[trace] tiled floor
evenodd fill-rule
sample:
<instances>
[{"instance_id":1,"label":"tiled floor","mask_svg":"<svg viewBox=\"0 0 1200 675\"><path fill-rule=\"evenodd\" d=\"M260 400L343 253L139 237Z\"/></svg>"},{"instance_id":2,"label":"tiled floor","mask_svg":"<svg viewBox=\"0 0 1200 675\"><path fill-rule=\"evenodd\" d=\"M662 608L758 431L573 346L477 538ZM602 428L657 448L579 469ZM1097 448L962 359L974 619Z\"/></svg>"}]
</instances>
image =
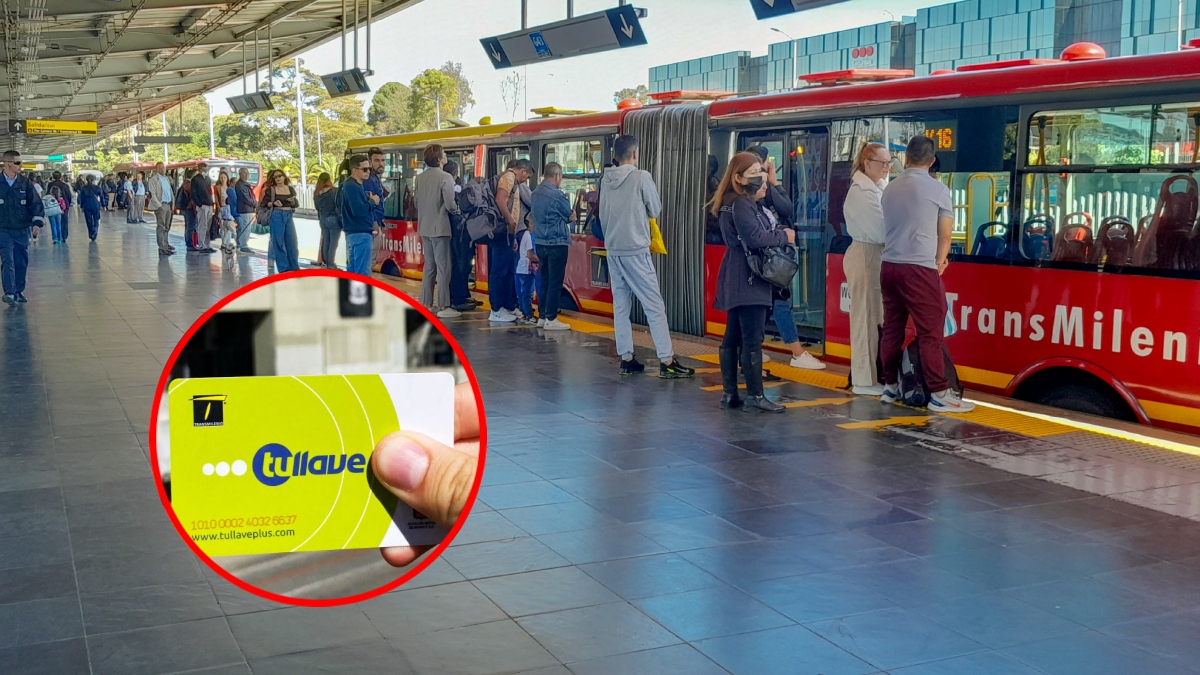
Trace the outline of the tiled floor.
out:
<instances>
[{"instance_id":1,"label":"tiled floor","mask_svg":"<svg viewBox=\"0 0 1200 675\"><path fill-rule=\"evenodd\" d=\"M998 469L942 452L910 434L837 425L889 416L876 401L795 408L780 416L757 416L717 410L714 373L689 381L617 377L609 342L603 334L543 335L532 329L479 330L479 322L450 323L470 357L484 392L489 422L489 457L479 501L455 545L408 587L358 605L323 610L282 606L245 594L199 565L167 522L156 497L145 449L150 400L163 362L187 325L222 294L265 271L261 258L244 259L238 270L221 271L218 261L153 256L152 233L114 218L93 247L76 230L68 249L43 242L33 251L29 305L0 312L0 673L380 673L699 674L720 673L1067 674L1200 673L1200 523ZM977 438L982 427L951 419L937 424L945 438ZM830 393L788 382L771 394L802 400Z\"/></svg>"}]
</instances>

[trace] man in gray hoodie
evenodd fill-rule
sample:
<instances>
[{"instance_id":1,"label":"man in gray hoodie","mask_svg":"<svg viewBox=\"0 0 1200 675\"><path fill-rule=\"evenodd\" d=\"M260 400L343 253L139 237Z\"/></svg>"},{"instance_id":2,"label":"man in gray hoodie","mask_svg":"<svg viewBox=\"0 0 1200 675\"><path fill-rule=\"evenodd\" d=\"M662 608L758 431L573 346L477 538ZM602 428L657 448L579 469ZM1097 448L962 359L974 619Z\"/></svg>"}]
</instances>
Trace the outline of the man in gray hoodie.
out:
<instances>
[{"instance_id":1,"label":"man in gray hoodie","mask_svg":"<svg viewBox=\"0 0 1200 675\"><path fill-rule=\"evenodd\" d=\"M684 366L675 359L661 292L649 250L651 237L649 219L658 217L661 211L660 198L650 173L638 169L638 146L636 138L630 135L622 135L615 140L614 155L620 165L605 170L601 177L599 215L602 226L614 306L614 325L617 351L621 358L620 373L626 375L642 372L645 366L635 359L630 315L632 294L636 295L645 312L660 363L660 378L690 378L695 371Z\"/></svg>"}]
</instances>

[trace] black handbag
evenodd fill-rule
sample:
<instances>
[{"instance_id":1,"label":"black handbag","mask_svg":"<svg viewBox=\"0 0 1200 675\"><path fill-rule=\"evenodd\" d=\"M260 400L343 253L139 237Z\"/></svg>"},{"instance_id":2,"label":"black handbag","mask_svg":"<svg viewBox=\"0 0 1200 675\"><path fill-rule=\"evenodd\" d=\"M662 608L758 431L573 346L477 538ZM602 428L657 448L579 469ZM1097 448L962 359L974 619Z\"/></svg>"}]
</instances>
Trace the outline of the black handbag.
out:
<instances>
[{"instance_id":1,"label":"black handbag","mask_svg":"<svg viewBox=\"0 0 1200 675\"><path fill-rule=\"evenodd\" d=\"M753 277L758 277L778 288L790 288L793 279L799 271L799 266L795 258L793 246L773 246L751 251L739 234L738 240L742 247L745 254L748 266L752 275L749 283L753 283ZM721 210L729 212L732 217L732 206L723 206Z\"/></svg>"}]
</instances>

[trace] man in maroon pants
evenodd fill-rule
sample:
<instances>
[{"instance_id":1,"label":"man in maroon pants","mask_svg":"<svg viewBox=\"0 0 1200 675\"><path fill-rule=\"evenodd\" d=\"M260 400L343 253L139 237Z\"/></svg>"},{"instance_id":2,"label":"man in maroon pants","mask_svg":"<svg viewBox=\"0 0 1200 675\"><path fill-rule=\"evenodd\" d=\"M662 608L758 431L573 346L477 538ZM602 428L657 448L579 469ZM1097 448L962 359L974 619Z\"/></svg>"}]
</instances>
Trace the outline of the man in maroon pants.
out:
<instances>
[{"instance_id":1,"label":"man in maroon pants","mask_svg":"<svg viewBox=\"0 0 1200 675\"><path fill-rule=\"evenodd\" d=\"M890 181L882 196L885 232L885 243L882 259L881 281L884 309L884 324L880 347L885 388L881 399L889 404L899 398L898 378L907 323L911 316L915 326L924 379L931 393L928 409L944 412L967 412L975 408L973 403L963 401L950 387L945 373L943 353L943 333L947 306L941 276L948 264L953 222L953 207L949 188L930 175L929 170L935 160L935 144L930 138L919 134L907 143L904 173Z\"/></svg>"}]
</instances>

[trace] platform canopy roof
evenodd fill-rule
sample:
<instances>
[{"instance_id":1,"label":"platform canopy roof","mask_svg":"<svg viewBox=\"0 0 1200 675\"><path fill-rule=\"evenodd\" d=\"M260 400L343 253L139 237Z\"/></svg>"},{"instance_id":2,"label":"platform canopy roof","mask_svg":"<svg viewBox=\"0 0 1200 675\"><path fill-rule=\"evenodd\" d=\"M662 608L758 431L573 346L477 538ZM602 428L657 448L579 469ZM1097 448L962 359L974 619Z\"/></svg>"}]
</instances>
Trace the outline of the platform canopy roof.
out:
<instances>
[{"instance_id":1,"label":"platform canopy roof","mask_svg":"<svg viewBox=\"0 0 1200 675\"><path fill-rule=\"evenodd\" d=\"M341 35L343 7L349 28L353 28L355 0L237 0L207 3L200 0L0 0L0 8L4 13L4 47L2 58L9 93L0 96L3 118L95 121L99 127L97 136L41 136L13 134L5 124L3 144L30 154L53 154L78 151L139 121L178 106L183 101L242 77L243 46L252 77L255 34L262 68L266 67L268 26L275 63ZM357 0L364 27L368 1L374 22L422 0ZM329 64L328 71L340 70L341 63Z\"/></svg>"}]
</instances>

